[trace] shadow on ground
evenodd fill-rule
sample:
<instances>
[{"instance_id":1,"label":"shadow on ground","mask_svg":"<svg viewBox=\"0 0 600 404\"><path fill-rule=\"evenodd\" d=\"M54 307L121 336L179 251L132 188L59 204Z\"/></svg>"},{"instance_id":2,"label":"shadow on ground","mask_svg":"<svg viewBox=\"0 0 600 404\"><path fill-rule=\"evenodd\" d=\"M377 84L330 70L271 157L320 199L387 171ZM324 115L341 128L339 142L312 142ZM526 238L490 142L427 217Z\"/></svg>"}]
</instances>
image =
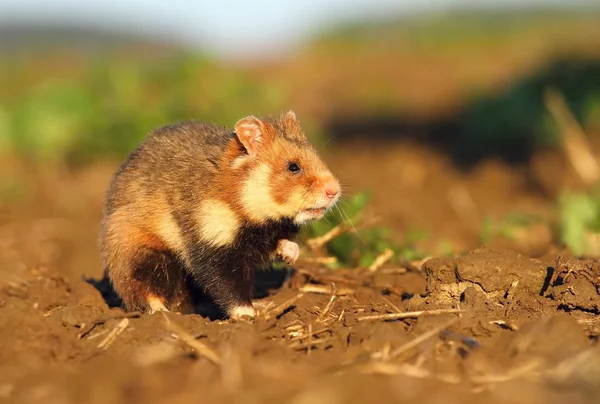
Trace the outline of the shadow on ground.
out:
<instances>
[{"instance_id":1,"label":"shadow on ground","mask_svg":"<svg viewBox=\"0 0 600 404\"><path fill-rule=\"evenodd\" d=\"M261 299L267 297L274 291L279 290L294 272L293 269L283 270L267 269L269 270L257 270L255 273L255 279L253 299ZM88 278L84 277L84 281L91 285L99 292L109 308L116 308L123 307L122 301L118 296L112 286L110 280L105 274L102 278ZM221 320L227 318L226 314L215 305L213 303L209 296L205 294L200 295L196 294L194 298L197 313L211 320Z\"/></svg>"}]
</instances>

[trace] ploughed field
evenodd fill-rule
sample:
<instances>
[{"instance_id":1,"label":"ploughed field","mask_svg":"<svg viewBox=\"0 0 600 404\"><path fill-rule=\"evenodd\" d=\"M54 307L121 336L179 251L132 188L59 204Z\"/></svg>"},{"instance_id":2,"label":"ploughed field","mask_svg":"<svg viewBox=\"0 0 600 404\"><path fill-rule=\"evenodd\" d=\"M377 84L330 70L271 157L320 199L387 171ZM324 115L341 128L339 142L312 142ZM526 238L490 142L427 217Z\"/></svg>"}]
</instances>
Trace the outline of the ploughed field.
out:
<instances>
[{"instance_id":1,"label":"ploughed field","mask_svg":"<svg viewBox=\"0 0 600 404\"><path fill-rule=\"evenodd\" d=\"M339 174L348 194L368 189L373 196L369 208L383 225L395 229L401 243L408 229L423 229L430 235L417 246L431 257L398 265L385 263L375 268L331 269L305 258L290 271L259 273L255 303L260 316L253 322L211 320L198 315L125 313L114 306L101 277L96 237L102 197L116 163L100 164L70 173L20 168L28 197L2 205L0 235L0 400L7 402L84 403L190 403L194 402L295 403L412 402L476 403L595 402L600 394L600 351L598 345L600 261L574 258L556 246L543 223L509 241L493 239L481 248L482 219L521 210L546 215L564 176L566 165L558 155L538 155L527 173L497 161L484 162L469 173L458 172L446 158L429 149L409 144L379 146L350 143L323 156Z\"/></svg>"}]
</instances>

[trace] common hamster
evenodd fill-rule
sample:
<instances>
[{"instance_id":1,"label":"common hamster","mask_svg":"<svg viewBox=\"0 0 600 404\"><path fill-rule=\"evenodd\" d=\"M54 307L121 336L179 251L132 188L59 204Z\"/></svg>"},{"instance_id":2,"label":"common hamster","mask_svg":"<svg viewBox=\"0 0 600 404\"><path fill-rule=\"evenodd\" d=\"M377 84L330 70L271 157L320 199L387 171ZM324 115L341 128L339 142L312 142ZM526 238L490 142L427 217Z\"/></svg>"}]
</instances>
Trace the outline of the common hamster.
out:
<instances>
[{"instance_id":1,"label":"common hamster","mask_svg":"<svg viewBox=\"0 0 600 404\"><path fill-rule=\"evenodd\" d=\"M230 317L255 317L251 299L253 290L253 270L262 267L278 256L292 265L299 256L299 247L294 241L300 225L321 218L340 198L341 184L322 160L305 135L293 111L277 117L246 117L238 121L233 130L207 123L188 121L155 129L129 156L116 172L108 189L100 229L99 244L104 267L113 287L127 310L137 310L148 313L159 311L194 312L193 297L196 287L205 292Z\"/></svg>"}]
</instances>

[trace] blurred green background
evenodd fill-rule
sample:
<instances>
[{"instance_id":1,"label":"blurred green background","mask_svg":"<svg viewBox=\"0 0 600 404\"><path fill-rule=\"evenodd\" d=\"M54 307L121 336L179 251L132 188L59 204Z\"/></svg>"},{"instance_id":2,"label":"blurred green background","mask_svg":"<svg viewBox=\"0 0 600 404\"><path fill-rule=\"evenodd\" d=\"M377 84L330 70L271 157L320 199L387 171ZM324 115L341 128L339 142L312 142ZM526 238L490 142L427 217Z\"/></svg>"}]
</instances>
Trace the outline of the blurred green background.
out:
<instances>
[{"instance_id":1,"label":"blurred green background","mask_svg":"<svg viewBox=\"0 0 600 404\"><path fill-rule=\"evenodd\" d=\"M288 108L298 109L310 135L318 140L335 136L334 141L342 141L345 133L352 136L351 126L336 134L331 122L392 122L407 130L394 130L391 136L411 136L410 127L423 122L430 126L427 140L445 144L459 161L472 161L490 153L521 157L533 147L553 144L556 132L543 107L541 93L548 84L562 89L577 117L587 126L600 124L600 11L578 7L548 9L459 10L438 15L418 14L365 21L359 18L312 32L301 46L278 58L241 60L220 59L216 54L182 46L135 42L123 34L102 48L103 38L95 38L91 32L55 35L50 28L27 36L28 30L12 28L10 51L2 52L0 75L0 154L14 154L36 163L64 162L77 165L107 156L123 157L156 126L184 119L201 119L228 126L246 114L277 113ZM72 36L87 35L96 40L90 48L72 43ZM15 46L15 30L24 37Z\"/></svg>"}]
</instances>

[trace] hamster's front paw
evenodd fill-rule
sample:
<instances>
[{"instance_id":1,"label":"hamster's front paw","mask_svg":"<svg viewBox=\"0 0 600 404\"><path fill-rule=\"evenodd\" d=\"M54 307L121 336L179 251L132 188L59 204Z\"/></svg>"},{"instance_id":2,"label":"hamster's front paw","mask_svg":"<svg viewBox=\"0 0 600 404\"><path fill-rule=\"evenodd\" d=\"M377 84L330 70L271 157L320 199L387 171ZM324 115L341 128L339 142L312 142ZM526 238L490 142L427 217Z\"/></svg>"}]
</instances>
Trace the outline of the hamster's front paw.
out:
<instances>
[{"instance_id":1,"label":"hamster's front paw","mask_svg":"<svg viewBox=\"0 0 600 404\"><path fill-rule=\"evenodd\" d=\"M298 244L290 241L286 239L279 240L277 251L277 254L286 262L290 265L292 265L296 262L299 257L300 250Z\"/></svg>"}]
</instances>

